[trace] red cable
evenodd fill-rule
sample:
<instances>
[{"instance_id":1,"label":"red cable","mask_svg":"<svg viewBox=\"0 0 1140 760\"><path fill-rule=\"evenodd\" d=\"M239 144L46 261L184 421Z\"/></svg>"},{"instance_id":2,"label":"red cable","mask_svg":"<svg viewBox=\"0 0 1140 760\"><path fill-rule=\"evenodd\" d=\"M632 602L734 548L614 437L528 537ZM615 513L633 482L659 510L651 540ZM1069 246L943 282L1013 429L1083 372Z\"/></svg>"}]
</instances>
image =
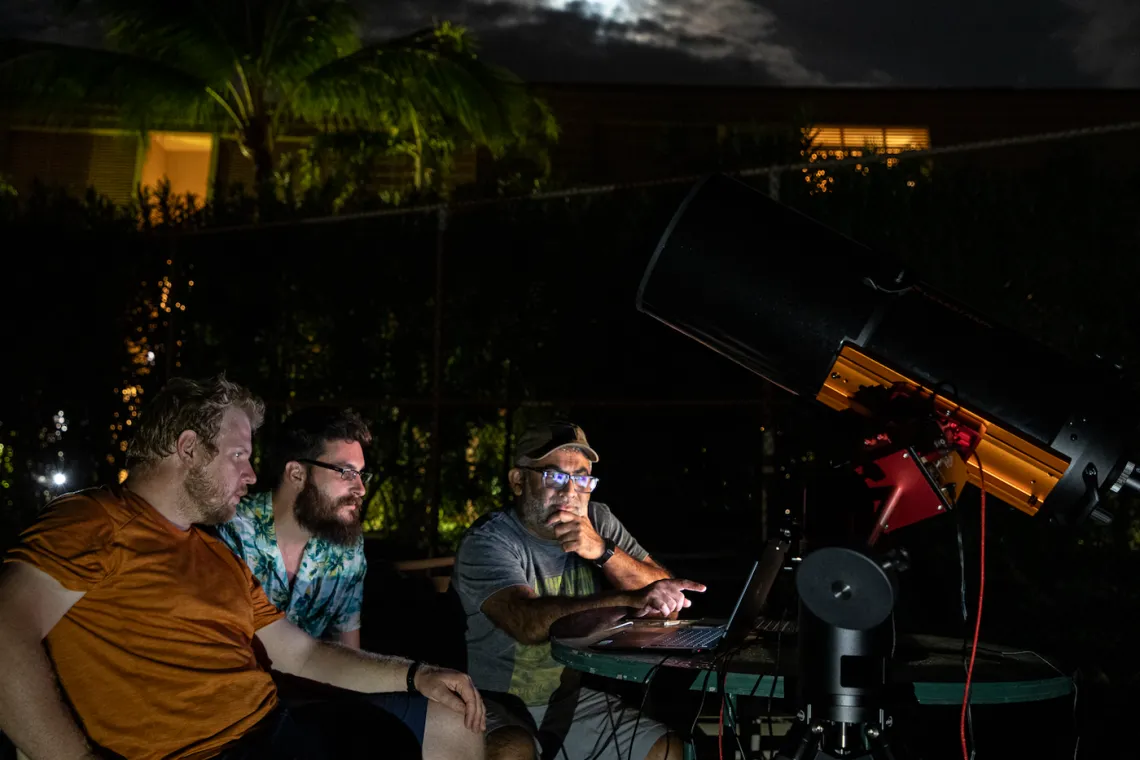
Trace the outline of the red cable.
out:
<instances>
[{"instance_id":1,"label":"red cable","mask_svg":"<svg viewBox=\"0 0 1140 760\"><path fill-rule=\"evenodd\" d=\"M985 512L986 498L984 472L980 458L975 452L979 470L981 492L980 503L980 572L977 609L974 634L968 666L960 720L960 736L963 760L969 760L966 733L966 722L972 677L979 637L983 605L985 577Z\"/></svg>"},{"instance_id":2,"label":"red cable","mask_svg":"<svg viewBox=\"0 0 1140 760\"><path fill-rule=\"evenodd\" d=\"M722 695L720 710L718 734L718 744L719 760L724 760L723 745L724 712L725 706L725 697Z\"/></svg>"}]
</instances>

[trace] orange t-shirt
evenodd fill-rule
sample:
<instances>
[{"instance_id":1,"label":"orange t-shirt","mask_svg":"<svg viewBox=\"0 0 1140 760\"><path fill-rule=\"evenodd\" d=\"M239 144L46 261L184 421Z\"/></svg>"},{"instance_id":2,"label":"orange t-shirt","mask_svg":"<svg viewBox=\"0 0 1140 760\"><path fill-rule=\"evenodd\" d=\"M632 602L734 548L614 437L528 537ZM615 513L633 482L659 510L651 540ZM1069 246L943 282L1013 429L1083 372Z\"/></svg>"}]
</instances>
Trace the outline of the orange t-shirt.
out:
<instances>
[{"instance_id":1,"label":"orange t-shirt","mask_svg":"<svg viewBox=\"0 0 1140 760\"><path fill-rule=\"evenodd\" d=\"M59 681L92 741L127 758L208 758L247 732L277 706L277 692L270 675L258 662L251 642L256 631L282 617L244 564L221 542L200 528L179 529L131 491L105 488L73 493L54 502L4 561L24 561L51 576L66 588L86 593L48 634L46 641Z\"/></svg>"}]
</instances>

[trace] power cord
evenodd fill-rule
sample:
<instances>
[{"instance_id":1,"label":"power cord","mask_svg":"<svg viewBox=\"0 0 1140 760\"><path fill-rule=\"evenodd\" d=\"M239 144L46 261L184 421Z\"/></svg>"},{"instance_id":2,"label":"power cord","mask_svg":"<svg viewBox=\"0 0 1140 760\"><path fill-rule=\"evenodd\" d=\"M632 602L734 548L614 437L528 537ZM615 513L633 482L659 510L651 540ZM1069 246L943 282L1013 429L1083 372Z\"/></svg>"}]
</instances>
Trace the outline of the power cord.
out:
<instances>
[{"instance_id":1,"label":"power cord","mask_svg":"<svg viewBox=\"0 0 1140 760\"><path fill-rule=\"evenodd\" d=\"M969 616L966 598L967 589L963 529L964 517L960 511L956 510L956 533L959 563L960 567L960 599L961 615L963 623L963 635L961 652L963 672L967 672L968 664L968 637L966 633ZM966 716L967 720L967 731L971 746L976 746L972 716L972 708L967 706ZM957 506L957 499L954 504Z\"/></svg>"},{"instance_id":2,"label":"power cord","mask_svg":"<svg viewBox=\"0 0 1140 760\"><path fill-rule=\"evenodd\" d=\"M731 701L726 693L727 674L731 659L744 648L744 643L738 645L724 655L718 668L718 691L721 698L720 721L718 736L718 744L720 760L723 760L723 724L726 704L732 728L735 742L742 760L746 760L747 756L740 741L739 728L739 721Z\"/></svg>"},{"instance_id":3,"label":"power cord","mask_svg":"<svg viewBox=\"0 0 1140 760\"><path fill-rule=\"evenodd\" d=\"M985 575L985 508L986 504L985 477L982 461L975 451L974 455L979 467L980 489L980 537L979 541L980 569L977 612L975 619L975 628L966 677L960 721L960 735L963 760L971 760L972 755L968 750L967 742L966 723L969 706L970 692L980 632L980 626L983 607Z\"/></svg>"},{"instance_id":4,"label":"power cord","mask_svg":"<svg viewBox=\"0 0 1140 760\"><path fill-rule=\"evenodd\" d=\"M628 756L629 760L633 760L633 749L639 725L640 718L645 709L652 679L660 670L671 655L666 654L656 665L652 667L643 682L644 686L643 698L635 720L633 730L630 741ZM615 732L615 748L617 745L617 737ZM620 748L618 748L618 756L620 760Z\"/></svg>"},{"instance_id":5,"label":"power cord","mask_svg":"<svg viewBox=\"0 0 1140 760\"><path fill-rule=\"evenodd\" d=\"M706 670L704 679L701 690L702 696L689 731L690 738L694 738L697 724L708 694L707 687L709 679L712 674L712 670Z\"/></svg>"}]
</instances>

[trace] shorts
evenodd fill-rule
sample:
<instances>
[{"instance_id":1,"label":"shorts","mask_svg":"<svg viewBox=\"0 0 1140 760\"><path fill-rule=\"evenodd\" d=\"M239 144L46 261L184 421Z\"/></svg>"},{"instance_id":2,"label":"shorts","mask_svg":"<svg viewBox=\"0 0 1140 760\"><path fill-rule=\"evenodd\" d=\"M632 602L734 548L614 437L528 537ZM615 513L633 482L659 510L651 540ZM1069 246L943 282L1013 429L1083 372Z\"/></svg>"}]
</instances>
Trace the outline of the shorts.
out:
<instances>
[{"instance_id":1,"label":"shorts","mask_svg":"<svg viewBox=\"0 0 1140 760\"><path fill-rule=\"evenodd\" d=\"M216 755L216 760L372 760L380 753L388 760L422 760L422 748L410 729L394 715L364 699L332 699L311 701L291 707L281 703L251 731Z\"/></svg>"},{"instance_id":2,"label":"shorts","mask_svg":"<svg viewBox=\"0 0 1140 760\"><path fill-rule=\"evenodd\" d=\"M278 688L280 703L291 710L311 703L332 700L353 702L359 701L385 711L401 721L416 737L422 747L429 701L423 695L400 692L367 694L349 691L274 671L272 675Z\"/></svg>"},{"instance_id":3,"label":"shorts","mask_svg":"<svg viewBox=\"0 0 1140 760\"><path fill-rule=\"evenodd\" d=\"M617 696L586 687L578 687L576 703L572 692L564 698L555 698L546 706L527 706L511 695L483 692L488 734L499 728L514 726L527 730L535 739L537 757L552 760L640 760L668 730L665 725L644 715Z\"/></svg>"}]
</instances>

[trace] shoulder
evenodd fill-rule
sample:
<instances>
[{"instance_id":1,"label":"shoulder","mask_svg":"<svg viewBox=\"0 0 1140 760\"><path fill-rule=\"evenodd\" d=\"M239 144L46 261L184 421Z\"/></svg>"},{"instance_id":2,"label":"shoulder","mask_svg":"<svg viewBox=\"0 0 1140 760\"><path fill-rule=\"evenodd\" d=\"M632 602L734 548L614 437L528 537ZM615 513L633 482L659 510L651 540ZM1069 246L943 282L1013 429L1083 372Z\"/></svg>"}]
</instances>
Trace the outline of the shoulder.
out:
<instances>
[{"instance_id":1,"label":"shoulder","mask_svg":"<svg viewBox=\"0 0 1140 760\"><path fill-rule=\"evenodd\" d=\"M140 505L135 503L122 489L103 486L82 490L61 496L49 503L41 517L41 521L50 521L58 525L75 524L99 525L114 533L137 518L140 512Z\"/></svg>"},{"instance_id":2,"label":"shoulder","mask_svg":"<svg viewBox=\"0 0 1140 760\"><path fill-rule=\"evenodd\" d=\"M526 535L518 528L517 523L508 511L511 508L504 508L486 514L477 519L468 529L460 541L457 551L457 564L467 558L485 553L489 545L501 548L521 546L526 540Z\"/></svg>"},{"instance_id":3,"label":"shoulder","mask_svg":"<svg viewBox=\"0 0 1140 760\"><path fill-rule=\"evenodd\" d=\"M588 508L588 514L596 526L611 524L621 525L620 521L609 506L602 502L590 501Z\"/></svg>"},{"instance_id":4,"label":"shoulder","mask_svg":"<svg viewBox=\"0 0 1140 760\"><path fill-rule=\"evenodd\" d=\"M234 520L246 525L254 525L260 523L273 522L273 512L272 493L267 491L248 495L242 498L237 505Z\"/></svg>"}]
</instances>

